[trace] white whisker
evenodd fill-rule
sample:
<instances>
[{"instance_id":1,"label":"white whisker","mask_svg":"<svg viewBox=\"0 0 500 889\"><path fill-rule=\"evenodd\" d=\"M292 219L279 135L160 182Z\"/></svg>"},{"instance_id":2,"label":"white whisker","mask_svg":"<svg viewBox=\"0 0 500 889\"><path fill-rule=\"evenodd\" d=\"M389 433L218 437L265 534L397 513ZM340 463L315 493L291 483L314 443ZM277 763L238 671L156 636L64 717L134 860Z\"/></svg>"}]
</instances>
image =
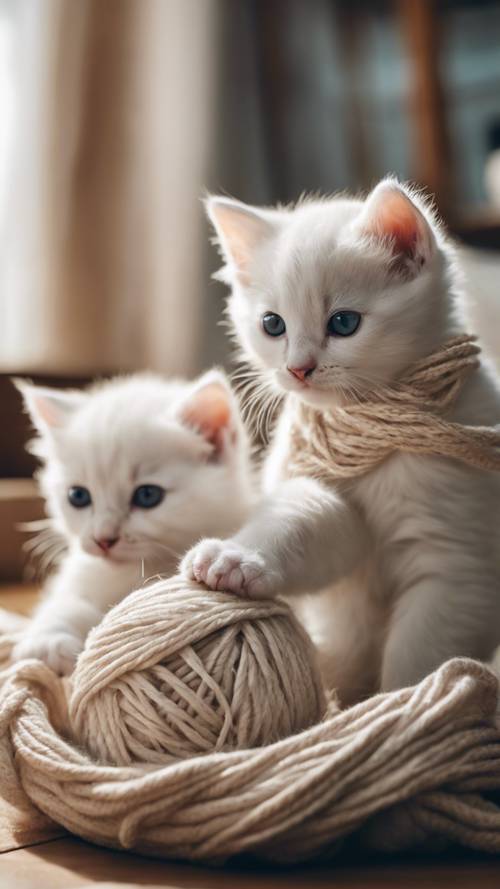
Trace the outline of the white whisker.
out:
<instances>
[{"instance_id":1,"label":"white whisker","mask_svg":"<svg viewBox=\"0 0 500 889\"><path fill-rule=\"evenodd\" d=\"M148 544L152 545L166 551L170 555L176 560L178 561L182 558L184 553L174 549L166 544L162 541L152 538L148 539Z\"/></svg>"},{"instance_id":2,"label":"white whisker","mask_svg":"<svg viewBox=\"0 0 500 889\"><path fill-rule=\"evenodd\" d=\"M30 577L42 580L46 575L60 560L67 549L67 544L63 537L54 530L50 520L46 519L35 522L23 523L21 530L32 533L35 529L39 531L34 536L23 543L23 549L27 554L26 572Z\"/></svg>"},{"instance_id":3,"label":"white whisker","mask_svg":"<svg viewBox=\"0 0 500 889\"><path fill-rule=\"evenodd\" d=\"M265 443L269 440L276 416L277 409L282 400L283 395L277 391L269 375L265 375L263 371L250 368L246 366L238 367L232 376L233 384L241 401L241 408L243 420L248 426L254 437Z\"/></svg>"}]
</instances>

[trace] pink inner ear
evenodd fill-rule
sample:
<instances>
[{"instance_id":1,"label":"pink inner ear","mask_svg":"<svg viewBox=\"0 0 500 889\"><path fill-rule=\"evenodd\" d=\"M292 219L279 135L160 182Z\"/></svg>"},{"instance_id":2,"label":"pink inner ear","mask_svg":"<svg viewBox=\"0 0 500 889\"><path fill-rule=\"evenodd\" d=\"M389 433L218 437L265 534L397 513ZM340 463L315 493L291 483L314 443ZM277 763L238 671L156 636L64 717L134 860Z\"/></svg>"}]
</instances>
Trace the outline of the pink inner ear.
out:
<instances>
[{"instance_id":1,"label":"pink inner ear","mask_svg":"<svg viewBox=\"0 0 500 889\"><path fill-rule=\"evenodd\" d=\"M49 427L55 427L62 426L64 421L64 412L53 403L51 402L50 398L45 397L42 395L35 395L33 399L34 408L39 418Z\"/></svg>"},{"instance_id":2,"label":"pink inner ear","mask_svg":"<svg viewBox=\"0 0 500 889\"><path fill-rule=\"evenodd\" d=\"M221 432L230 425L231 417L231 407L229 402L228 393L224 386L215 382L202 387L194 393L185 407L182 414L184 420L202 433L205 438L217 447L221 441Z\"/></svg>"},{"instance_id":3,"label":"pink inner ear","mask_svg":"<svg viewBox=\"0 0 500 889\"><path fill-rule=\"evenodd\" d=\"M414 256L420 241L425 248L427 224L421 214L403 192L398 189L383 189L373 200L374 206L370 208L369 215L365 230L369 233L381 238L391 239L393 243L393 250L395 254L405 254L409 256Z\"/></svg>"},{"instance_id":4,"label":"pink inner ear","mask_svg":"<svg viewBox=\"0 0 500 889\"><path fill-rule=\"evenodd\" d=\"M265 235L268 230L268 225L263 219L250 210L215 200L211 205L211 216L236 267L237 273L242 283L248 284L248 267L251 256L256 246Z\"/></svg>"},{"instance_id":5,"label":"pink inner ear","mask_svg":"<svg viewBox=\"0 0 500 889\"><path fill-rule=\"evenodd\" d=\"M239 215L232 209L222 205L215 210L214 214L223 232L236 265L243 271L248 260L249 247L251 247L252 239L252 222Z\"/></svg>"}]
</instances>

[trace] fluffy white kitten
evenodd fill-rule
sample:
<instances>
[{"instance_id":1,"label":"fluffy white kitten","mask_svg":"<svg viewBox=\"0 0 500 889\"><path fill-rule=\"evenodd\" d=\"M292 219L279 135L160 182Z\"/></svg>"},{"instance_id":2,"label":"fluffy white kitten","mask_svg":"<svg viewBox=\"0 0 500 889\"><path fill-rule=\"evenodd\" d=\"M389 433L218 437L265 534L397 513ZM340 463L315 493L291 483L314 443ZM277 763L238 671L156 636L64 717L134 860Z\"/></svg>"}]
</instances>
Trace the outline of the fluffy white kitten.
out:
<instances>
[{"instance_id":1,"label":"fluffy white kitten","mask_svg":"<svg viewBox=\"0 0 500 889\"><path fill-rule=\"evenodd\" d=\"M47 585L46 594L25 635L14 651L14 658L39 657L60 673L70 672L89 630L109 607L143 582L143 561L146 578L156 573L174 574L180 556L201 536L233 534L245 519L252 498L248 444L235 399L223 372L211 371L193 383L177 381L168 382L156 376L136 375L98 384L85 391L64 392L17 382L38 433L31 450L43 461L39 479L53 528L67 541L67 553Z\"/></svg>"},{"instance_id":2,"label":"fluffy white kitten","mask_svg":"<svg viewBox=\"0 0 500 889\"><path fill-rule=\"evenodd\" d=\"M259 209L225 198L210 198L208 208L226 264L220 276L233 288L228 308L243 353L273 387L287 395L264 473L268 500L236 535L226 541L210 540L201 543L185 557L184 571L213 587L228 588L241 595L258 596L321 590L321 595L309 601L309 624L321 649L331 682L336 685L344 702L353 701L379 687L386 690L414 683L450 656L463 655L487 659L500 639L500 478L444 458L397 454L364 476L332 488L307 478L286 479L290 411L297 399L325 408L343 403L396 378L413 362L430 353L463 328L456 307L459 284L450 249L430 210L410 190L392 179L385 179L363 200L339 198L306 201L291 209ZM485 363L467 382L448 417L469 424L492 424L500 422L500 392Z\"/></svg>"}]
</instances>

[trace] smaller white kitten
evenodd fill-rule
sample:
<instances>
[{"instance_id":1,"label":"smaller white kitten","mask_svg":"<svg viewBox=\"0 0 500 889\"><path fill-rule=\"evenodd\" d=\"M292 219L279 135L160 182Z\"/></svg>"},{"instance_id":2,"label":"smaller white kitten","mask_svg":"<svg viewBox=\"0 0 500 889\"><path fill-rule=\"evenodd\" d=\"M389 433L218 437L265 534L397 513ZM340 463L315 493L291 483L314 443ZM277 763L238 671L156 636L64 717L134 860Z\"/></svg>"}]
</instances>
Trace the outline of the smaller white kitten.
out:
<instances>
[{"instance_id":1,"label":"smaller white kitten","mask_svg":"<svg viewBox=\"0 0 500 889\"><path fill-rule=\"evenodd\" d=\"M180 556L201 537L215 534L223 536L235 532L246 518L253 501L248 442L233 393L223 372L212 370L194 382L166 381L154 375L135 375L97 384L85 391L59 391L16 381L38 434L30 448L42 461L39 480L54 531L67 541L67 551L55 573L47 582L44 598L22 640L13 651L14 659L34 657L44 660L58 673L70 673L90 629L99 621L105 611L143 582L143 576L175 573Z\"/></svg>"}]
</instances>

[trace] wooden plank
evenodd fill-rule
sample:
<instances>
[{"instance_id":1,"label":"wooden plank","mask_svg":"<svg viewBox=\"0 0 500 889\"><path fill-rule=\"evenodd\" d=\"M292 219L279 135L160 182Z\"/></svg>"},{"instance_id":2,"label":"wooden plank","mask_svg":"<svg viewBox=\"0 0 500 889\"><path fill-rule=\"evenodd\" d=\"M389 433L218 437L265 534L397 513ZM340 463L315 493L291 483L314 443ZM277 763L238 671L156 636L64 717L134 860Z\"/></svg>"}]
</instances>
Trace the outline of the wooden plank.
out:
<instances>
[{"instance_id":1,"label":"wooden plank","mask_svg":"<svg viewBox=\"0 0 500 889\"><path fill-rule=\"evenodd\" d=\"M493 859L455 861L455 863L421 860L387 862L382 861L324 866L299 866L291 868L250 867L239 864L222 868L211 868L144 858L136 855L102 849L72 838L65 838L8 854L0 858L0 886L22 889L79 889L96 885L113 889L140 886L160 886L166 889L269 889L307 889L333 887L337 889L422 889L432 887L443 889L468 889L475 884L484 889L497 889L500 884L500 864Z\"/></svg>"},{"instance_id":2,"label":"wooden plank","mask_svg":"<svg viewBox=\"0 0 500 889\"><path fill-rule=\"evenodd\" d=\"M27 555L23 550L23 546L30 538L31 534L19 528L24 523L42 519L44 515L44 503L38 492L36 483L30 479L21 478L17 479L0 479L0 582L21 580L28 561Z\"/></svg>"},{"instance_id":3,"label":"wooden plank","mask_svg":"<svg viewBox=\"0 0 500 889\"><path fill-rule=\"evenodd\" d=\"M0 585L0 608L23 615L29 615L32 611L40 595L39 589L36 585L28 584L9 584L5 585Z\"/></svg>"}]
</instances>

